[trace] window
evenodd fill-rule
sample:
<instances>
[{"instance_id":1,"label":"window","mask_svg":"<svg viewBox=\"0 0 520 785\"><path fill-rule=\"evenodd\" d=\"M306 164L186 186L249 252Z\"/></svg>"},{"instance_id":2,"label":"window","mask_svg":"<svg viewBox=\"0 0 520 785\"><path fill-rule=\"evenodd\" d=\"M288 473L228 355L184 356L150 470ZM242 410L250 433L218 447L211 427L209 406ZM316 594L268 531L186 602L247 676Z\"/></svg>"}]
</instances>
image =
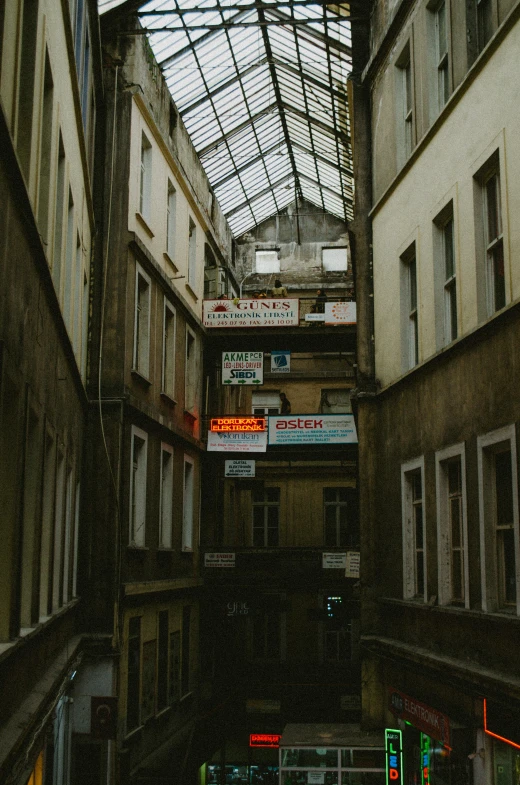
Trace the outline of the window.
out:
<instances>
[{"instance_id":1,"label":"window","mask_svg":"<svg viewBox=\"0 0 520 785\"><path fill-rule=\"evenodd\" d=\"M346 617L345 609L343 606L343 598L340 596L327 596L325 599L325 609L326 615L324 633L324 654L325 660L334 662L350 660L351 656L351 623Z\"/></svg>"},{"instance_id":2,"label":"window","mask_svg":"<svg viewBox=\"0 0 520 785\"><path fill-rule=\"evenodd\" d=\"M196 225L190 217L189 222L189 231L188 254L188 283L193 287L195 286L196 278L197 246L197 242Z\"/></svg>"},{"instance_id":3,"label":"window","mask_svg":"<svg viewBox=\"0 0 520 785\"><path fill-rule=\"evenodd\" d=\"M334 248L322 248L322 262L324 272L341 271L347 271L347 247L336 247Z\"/></svg>"},{"instance_id":4,"label":"window","mask_svg":"<svg viewBox=\"0 0 520 785\"><path fill-rule=\"evenodd\" d=\"M181 697L190 693L190 662L191 632L191 606L184 606L182 615L181 666L181 679L180 683L181 689Z\"/></svg>"},{"instance_id":5,"label":"window","mask_svg":"<svg viewBox=\"0 0 520 785\"><path fill-rule=\"evenodd\" d=\"M408 42L396 63L397 87L396 91L398 104L397 113L397 133L398 155L398 165L402 166L412 153L414 138L413 86L412 63L410 45Z\"/></svg>"},{"instance_id":6,"label":"window","mask_svg":"<svg viewBox=\"0 0 520 785\"><path fill-rule=\"evenodd\" d=\"M71 315L72 299L72 290L75 277L76 247L74 232L74 203L71 191L69 187L66 246L64 277L63 310L65 322L70 338L73 332Z\"/></svg>"},{"instance_id":7,"label":"window","mask_svg":"<svg viewBox=\"0 0 520 785\"><path fill-rule=\"evenodd\" d=\"M281 404L279 392L277 391L271 391L273 392L252 393L252 414L257 416L268 415L278 415L280 412L280 408Z\"/></svg>"},{"instance_id":8,"label":"window","mask_svg":"<svg viewBox=\"0 0 520 785\"><path fill-rule=\"evenodd\" d=\"M179 630L170 633L169 666L169 705L179 700L180 696L180 681L181 635Z\"/></svg>"},{"instance_id":9,"label":"window","mask_svg":"<svg viewBox=\"0 0 520 785\"><path fill-rule=\"evenodd\" d=\"M48 255L49 253L48 245L49 221L49 203L51 175L51 160L53 117L54 93L52 73L48 52L46 49L45 58L44 90L41 128L39 188L38 197L38 219L39 229Z\"/></svg>"},{"instance_id":10,"label":"window","mask_svg":"<svg viewBox=\"0 0 520 785\"><path fill-rule=\"evenodd\" d=\"M438 527L439 591L439 601L440 605L455 604L469 607L469 578L467 554L468 550L466 506L465 459L464 444L459 444L436 453L436 484Z\"/></svg>"},{"instance_id":11,"label":"window","mask_svg":"<svg viewBox=\"0 0 520 785\"><path fill-rule=\"evenodd\" d=\"M476 0L477 24L477 30L478 52L482 50L493 35L493 0Z\"/></svg>"},{"instance_id":12,"label":"window","mask_svg":"<svg viewBox=\"0 0 520 785\"><path fill-rule=\"evenodd\" d=\"M151 196L152 174L152 148L150 143L145 134L141 134L141 154L140 177L140 190L139 213L148 221L151 216Z\"/></svg>"},{"instance_id":13,"label":"window","mask_svg":"<svg viewBox=\"0 0 520 785\"><path fill-rule=\"evenodd\" d=\"M280 262L277 250L257 250L255 253L255 273L276 273L280 272Z\"/></svg>"},{"instance_id":14,"label":"window","mask_svg":"<svg viewBox=\"0 0 520 785\"><path fill-rule=\"evenodd\" d=\"M355 515L356 505L356 490L351 488L323 488L324 517L324 539L326 547L354 546L356 537Z\"/></svg>"},{"instance_id":15,"label":"window","mask_svg":"<svg viewBox=\"0 0 520 785\"><path fill-rule=\"evenodd\" d=\"M482 185L484 230L486 261L486 283L488 314L490 315L505 306L506 299L503 243L499 170L498 166L487 176Z\"/></svg>"},{"instance_id":16,"label":"window","mask_svg":"<svg viewBox=\"0 0 520 785\"><path fill-rule=\"evenodd\" d=\"M63 545L65 505L65 457L63 451L59 449L57 461L55 500L54 533L52 564L53 565L52 586L52 612L58 610L62 604L62 581Z\"/></svg>"},{"instance_id":17,"label":"window","mask_svg":"<svg viewBox=\"0 0 520 785\"><path fill-rule=\"evenodd\" d=\"M190 552L193 550L194 506L194 460L185 454L184 459L184 485L183 508L182 552Z\"/></svg>"},{"instance_id":18,"label":"window","mask_svg":"<svg viewBox=\"0 0 520 785\"><path fill-rule=\"evenodd\" d=\"M321 389L320 408L320 412L325 414L342 413L351 413L350 389Z\"/></svg>"},{"instance_id":19,"label":"window","mask_svg":"<svg viewBox=\"0 0 520 785\"><path fill-rule=\"evenodd\" d=\"M135 297L134 334L134 346L133 369L146 378L149 374L150 338L150 318L151 282L149 276L145 274L140 266L136 264Z\"/></svg>"},{"instance_id":20,"label":"window","mask_svg":"<svg viewBox=\"0 0 520 785\"><path fill-rule=\"evenodd\" d=\"M17 117L17 140L16 147L23 173L27 182L29 181L33 118L36 62L38 34L38 17L39 5L38 0L24 0L23 5L21 25L21 37L20 58L17 106L18 110Z\"/></svg>"},{"instance_id":21,"label":"window","mask_svg":"<svg viewBox=\"0 0 520 785\"><path fill-rule=\"evenodd\" d=\"M175 244L176 222L176 191L170 180L168 180L167 201L167 212L166 245L166 249L169 256L173 261L175 258Z\"/></svg>"},{"instance_id":22,"label":"window","mask_svg":"<svg viewBox=\"0 0 520 785\"><path fill-rule=\"evenodd\" d=\"M401 256L402 325L403 361L404 371L412 368L419 363L419 340L418 305L417 267L415 249L415 243Z\"/></svg>"},{"instance_id":23,"label":"window","mask_svg":"<svg viewBox=\"0 0 520 785\"><path fill-rule=\"evenodd\" d=\"M141 680L141 621L140 617L134 617L129 619L128 644L127 679L127 708L126 725L127 733L140 726L140 702Z\"/></svg>"},{"instance_id":24,"label":"window","mask_svg":"<svg viewBox=\"0 0 520 785\"><path fill-rule=\"evenodd\" d=\"M41 503L40 489L41 485L42 431L36 411L29 405L27 409L25 428L25 441L23 475L23 519L20 543L21 547L21 562L18 574L19 584L18 588L20 599L20 627L25 628L31 628L38 620L38 589L37 574L35 568L39 546Z\"/></svg>"},{"instance_id":25,"label":"window","mask_svg":"<svg viewBox=\"0 0 520 785\"><path fill-rule=\"evenodd\" d=\"M518 517L518 487L516 449L516 438L514 426L507 426L478 438L479 501L480 513L483 610L492 611L503 609L510 609L520 613L520 590L517 568L519 561Z\"/></svg>"},{"instance_id":26,"label":"window","mask_svg":"<svg viewBox=\"0 0 520 785\"><path fill-rule=\"evenodd\" d=\"M40 549L40 574L39 597L39 618L41 622L50 615L52 608L50 593L51 584L52 545L53 507L56 479L55 475L56 469L56 442L54 433L47 426L45 435L43 477L42 518L42 529Z\"/></svg>"},{"instance_id":27,"label":"window","mask_svg":"<svg viewBox=\"0 0 520 785\"><path fill-rule=\"evenodd\" d=\"M252 655L254 659L261 659L280 660L281 656L281 614L279 609L271 608L267 610L260 610L253 615L252 620Z\"/></svg>"},{"instance_id":28,"label":"window","mask_svg":"<svg viewBox=\"0 0 520 785\"><path fill-rule=\"evenodd\" d=\"M157 659L157 711L159 712L168 705L168 665L169 623L169 610L162 610L158 612L157 627L158 650Z\"/></svg>"},{"instance_id":29,"label":"window","mask_svg":"<svg viewBox=\"0 0 520 785\"><path fill-rule=\"evenodd\" d=\"M437 342L438 348L447 345L457 338L458 332L456 272L453 202L449 203L434 220L435 283L437 306Z\"/></svg>"},{"instance_id":30,"label":"window","mask_svg":"<svg viewBox=\"0 0 520 785\"><path fill-rule=\"evenodd\" d=\"M176 314L175 310L169 302L165 298L164 303L163 326L163 347L162 370L162 392L172 399L175 399L175 353L176 331Z\"/></svg>"},{"instance_id":31,"label":"window","mask_svg":"<svg viewBox=\"0 0 520 785\"><path fill-rule=\"evenodd\" d=\"M136 547L144 547L145 543L146 513L147 458L147 443L148 437L146 433L133 425L131 432L131 450L130 497L129 528L129 545Z\"/></svg>"},{"instance_id":32,"label":"window","mask_svg":"<svg viewBox=\"0 0 520 785\"><path fill-rule=\"evenodd\" d=\"M200 381L198 377L198 344L196 336L189 327L186 327L186 348L185 371L185 410L195 416L197 416L197 412L199 400L199 387Z\"/></svg>"},{"instance_id":33,"label":"window","mask_svg":"<svg viewBox=\"0 0 520 785\"><path fill-rule=\"evenodd\" d=\"M160 533L159 542L159 547L168 549L172 547L172 525L173 503L173 449L169 444L161 443L161 475L160 498L160 522L159 529Z\"/></svg>"},{"instance_id":34,"label":"window","mask_svg":"<svg viewBox=\"0 0 520 785\"><path fill-rule=\"evenodd\" d=\"M252 542L253 546L261 547L268 546L278 546L279 542L279 519L280 489L275 487L261 488L253 490L252 494L253 508L253 521L252 525L253 531Z\"/></svg>"},{"instance_id":35,"label":"window","mask_svg":"<svg viewBox=\"0 0 520 785\"><path fill-rule=\"evenodd\" d=\"M450 93L450 84L447 23L446 1L439 4L434 13L435 29L435 44L437 85L438 111L442 109L448 100Z\"/></svg>"},{"instance_id":36,"label":"window","mask_svg":"<svg viewBox=\"0 0 520 785\"><path fill-rule=\"evenodd\" d=\"M54 240L52 264L52 274L57 295L60 296L61 277L62 267L63 235L65 200L65 179L66 161L62 137L60 131L59 140L59 148L55 195L56 207L54 226Z\"/></svg>"},{"instance_id":37,"label":"window","mask_svg":"<svg viewBox=\"0 0 520 785\"><path fill-rule=\"evenodd\" d=\"M404 559L403 570L404 597L421 599L427 602L425 534L424 495L423 485L424 467L424 459L419 459L403 465L401 470L402 486L403 545L403 555Z\"/></svg>"}]
</instances>

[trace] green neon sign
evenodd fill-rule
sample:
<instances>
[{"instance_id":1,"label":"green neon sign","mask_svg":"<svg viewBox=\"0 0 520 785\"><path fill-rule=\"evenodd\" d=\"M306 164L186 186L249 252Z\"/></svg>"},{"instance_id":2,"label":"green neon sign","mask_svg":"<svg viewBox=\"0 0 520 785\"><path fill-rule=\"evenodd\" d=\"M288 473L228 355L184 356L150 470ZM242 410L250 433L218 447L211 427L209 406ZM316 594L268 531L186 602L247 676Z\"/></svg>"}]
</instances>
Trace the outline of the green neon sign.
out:
<instances>
[{"instance_id":1,"label":"green neon sign","mask_svg":"<svg viewBox=\"0 0 520 785\"><path fill-rule=\"evenodd\" d=\"M385 729L386 770L386 781L387 785L402 785L403 781L403 768L402 745L402 732L398 729Z\"/></svg>"}]
</instances>

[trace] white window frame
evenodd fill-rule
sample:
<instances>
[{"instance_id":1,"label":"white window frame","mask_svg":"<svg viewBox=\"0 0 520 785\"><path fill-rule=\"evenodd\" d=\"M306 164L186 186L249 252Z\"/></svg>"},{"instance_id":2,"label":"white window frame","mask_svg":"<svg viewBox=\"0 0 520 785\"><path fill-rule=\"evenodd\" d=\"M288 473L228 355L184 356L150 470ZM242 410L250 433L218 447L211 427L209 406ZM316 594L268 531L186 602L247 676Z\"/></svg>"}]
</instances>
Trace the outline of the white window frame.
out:
<instances>
[{"instance_id":1,"label":"white window frame","mask_svg":"<svg viewBox=\"0 0 520 785\"><path fill-rule=\"evenodd\" d=\"M171 260L175 260L176 221L176 190L171 180L168 177L167 192L167 211L166 234L166 251Z\"/></svg>"},{"instance_id":2,"label":"white window frame","mask_svg":"<svg viewBox=\"0 0 520 785\"><path fill-rule=\"evenodd\" d=\"M498 452L503 452L498 448L508 444L511 455L513 520L516 578L516 615L520 615L520 547L519 524L518 475L516 437L515 426L511 424L477 437L478 476L479 484L479 510L482 610L490 612L503 610L504 606L501 602L499 587L499 567L497 563L497 541L493 507L494 499L493 462L490 458Z\"/></svg>"},{"instance_id":3,"label":"white window frame","mask_svg":"<svg viewBox=\"0 0 520 785\"><path fill-rule=\"evenodd\" d=\"M414 240L408 247L405 252L400 255L400 265L401 301L402 361L403 373L417 366L420 361L419 309L420 301L419 274L417 252L417 244ZM415 272L415 278L412 274L412 265Z\"/></svg>"},{"instance_id":4,"label":"white window frame","mask_svg":"<svg viewBox=\"0 0 520 785\"><path fill-rule=\"evenodd\" d=\"M482 191L484 242L486 258L486 286L488 315L490 316L505 305L507 301L506 291L504 245L501 196L501 185L500 168L498 162L483 180L481 185ZM504 305L498 305L495 288L495 280L496 276L494 252L501 247L504 270ZM489 230L490 203L488 193L488 187L492 180L495 184L494 190L495 195L497 231L495 237L490 237Z\"/></svg>"},{"instance_id":5,"label":"white window frame","mask_svg":"<svg viewBox=\"0 0 520 785\"><path fill-rule=\"evenodd\" d=\"M172 536L173 496L173 461L174 451L172 446L163 442L161 443L160 464L160 500L159 533L159 549L172 549ZM167 466L167 471L165 472L164 456L169 455Z\"/></svg>"},{"instance_id":6,"label":"white window frame","mask_svg":"<svg viewBox=\"0 0 520 785\"><path fill-rule=\"evenodd\" d=\"M199 361L199 345L196 333L186 324L185 359L185 394L184 407L187 412L194 414L198 406L199 394L199 385L200 381L198 377ZM193 342L191 352L188 352L190 338Z\"/></svg>"},{"instance_id":7,"label":"white window frame","mask_svg":"<svg viewBox=\"0 0 520 785\"><path fill-rule=\"evenodd\" d=\"M133 370L146 378L149 376L150 360L150 332L151 310L151 278L144 271L140 265L136 262L135 287L134 314L134 335L133 358ZM146 307L143 313L143 304L140 300L140 280L143 281L146 287L145 292L145 303Z\"/></svg>"},{"instance_id":8,"label":"white window frame","mask_svg":"<svg viewBox=\"0 0 520 785\"><path fill-rule=\"evenodd\" d=\"M465 609L470 607L469 584L469 546L467 522L466 460L465 455L465 444L461 442L436 452L435 456L436 464L437 537L438 565L438 596L440 605L447 605L454 604L452 588L452 572L451 568L452 558L451 525L449 504L448 463L454 459L460 459L461 480L461 546L463 563L462 580L464 595L463 601Z\"/></svg>"},{"instance_id":9,"label":"white window frame","mask_svg":"<svg viewBox=\"0 0 520 785\"><path fill-rule=\"evenodd\" d=\"M457 239L453 200L450 200L435 217L433 221L434 280L435 292L436 343L439 350L456 340L459 335L459 319L457 275ZM451 242L452 268L451 272L447 269L448 255L448 232L447 227L451 224Z\"/></svg>"},{"instance_id":10,"label":"white window frame","mask_svg":"<svg viewBox=\"0 0 520 785\"><path fill-rule=\"evenodd\" d=\"M403 595L405 599L415 599L427 602L427 553L426 528L425 479L425 466L424 455L401 465L402 522L403 548ZM418 472L421 476L422 502L422 523L424 588L423 595L418 595L416 588L417 583L415 521L414 519L411 476Z\"/></svg>"},{"instance_id":11,"label":"white window frame","mask_svg":"<svg viewBox=\"0 0 520 785\"><path fill-rule=\"evenodd\" d=\"M397 129L397 152L398 166L402 167L410 156L414 148L414 83L413 64L412 41L408 40L396 62Z\"/></svg>"},{"instance_id":12,"label":"white window frame","mask_svg":"<svg viewBox=\"0 0 520 785\"><path fill-rule=\"evenodd\" d=\"M188 283L193 290L196 284L197 260L197 226L194 220L189 216L188 245Z\"/></svg>"},{"instance_id":13,"label":"white window frame","mask_svg":"<svg viewBox=\"0 0 520 785\"><path fill-rule=\"evenodd\" d=\"M325 272L341 271L346 272L348 268L348 251L347 246L343 246L339 247L326 247L322 248L322 265Z\"/></svg>"},{"instance_id":14,"label":"white window frame","mask_svg":"<svg viewBox=\"0 0 520 785\"><path fill-rule=\"evenodd\" d=\"M190 456L184 453L183 470L183 515L182 538L182 552L193 552L194 534L195 504L195 460ZM187 466L191 467L187 475Z\"/></svg>"},{"instance_id":15,"label":"white window frame","mask_svg":"<svg viewBox=\"0 0 520 785\"><path fill-rule=\"evenodd\" d=\"M255 272L259 274L265 274L280 273L280 261L278 249L274 249L255 249Z\"/></svg>"},{"instance_id":16,"label":"white window frame","mask_svg":"<svg viewBox=\"0 0 520 785\"><path fill-rule=\"evenodd\" d=\"M129 547L141 548L145 547L146 529L146 508L147 486L147 468L148 434L136 426L131 426L130 460L130 483L129 506ZM136 471L134 471L134 448L136 437L143 442ZM135 477L140 482L138 486L134 488Z\"/></svg>"},{"instance_id":17,"label":"white window frame","mask_svg":"<svg viewBox=\"0 0 520 785\"><path fill-rule=\"evenodd\" d=\"M176 311L166 297L164 298L163 321L163 340L162 363L162 378L161 383L162 393L175 401L175 367L176 355L175 351L176 343L176 329L177 325L176 316Z\"/></svg>"},{"instance_id":18,"label":"white window frame","mask_svg":"<svg viewBox=\"0 0 520 785\"><path fill-rule=\"evenodd\" d=\"M268 415L275 415L280 413L281 403L279 391L267 391L263 392L253 392L252 396L251 413L257 416Z\"/></svg>"},{"instance_id":19,"label":"white window frame","mask_svg":"<svg viewBox=\"0 0 520 785\"><path fill-rule=\"evenodd\" d=\"M143 130L141 133L140 156L140 176L139 199L139 214L148 222L151 216L152 175L152 146L150 140Z\"/></svg>"}]
</instances>

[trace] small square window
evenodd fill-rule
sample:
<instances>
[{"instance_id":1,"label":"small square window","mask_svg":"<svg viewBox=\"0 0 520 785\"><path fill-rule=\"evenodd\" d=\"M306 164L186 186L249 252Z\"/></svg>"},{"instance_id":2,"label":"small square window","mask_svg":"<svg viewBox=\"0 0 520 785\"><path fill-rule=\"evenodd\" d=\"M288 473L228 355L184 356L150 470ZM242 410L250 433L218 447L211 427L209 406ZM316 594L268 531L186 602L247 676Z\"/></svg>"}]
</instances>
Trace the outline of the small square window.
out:
<instances>
[{"instance_id":1,"label":"small square window","mask_svg":"<svg viewBox=\"0 0 520 785\"><path fill-rule=\"evenodd\" d=\"M255 254L255 272L260 273L276 273L280 272L280 259L279 261L278 251L274 250L257 250Z\"/></svg>"}]
</instances>

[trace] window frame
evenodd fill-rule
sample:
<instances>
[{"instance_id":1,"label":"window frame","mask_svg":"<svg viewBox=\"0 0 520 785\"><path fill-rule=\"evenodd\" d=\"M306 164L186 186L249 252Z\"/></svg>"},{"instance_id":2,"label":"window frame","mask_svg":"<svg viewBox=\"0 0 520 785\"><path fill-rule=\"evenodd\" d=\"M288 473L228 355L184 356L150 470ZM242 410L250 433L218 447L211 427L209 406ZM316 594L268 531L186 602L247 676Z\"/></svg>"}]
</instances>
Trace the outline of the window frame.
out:
<instances>
[{"instance_id":1,"label":"window frame","mask_svg":"<svg viewBox=\"0 0 520 785\"><path fill-rule=\"evenodd\" d=\"M173 487L174 465L174 448L169 444L161 441L160 450L160 481L159 504L159 550L172 550L173 523ZM165 496L164 457L165 454L169 455L168 466L168 492Z\"/></svg>"},{"instance_id":2,"label":"window frame","mask_svg":"<svg viewBox=\"0 0 520 785\"><path fill-rule=\"evenodd\" d=\"M447 346L459 337L459 314L458 301L459 293L457 283L458 279L457 272L457 228L455 223L454 206L452 198L433 219L434 285L435 289L436 333L437 350ZM447 226L451 226L451 273L448 269L447 231Z\"/></svg>"},{"instance_id":3,"label":"window frame","mask_svg":"<svg viewBox=\"0 0 520 785\"><path fill-rule=\"evenodd\" d=\"M498 562L497 551L497 528L493 506L495 499L495 487L493 478L494 456L499 453L509 451L511 456L511 482L513 519L511 527L513 531L514 541L516 601L514 605L516 616L520 615L520 547L517 450L515 425L511 424L479 436L477 442L480 541L482 605L483 612L506 612L514 606L502 600L499 582L499 575L503 570ZM486 491L492 490L491 494Z\"/></svg>"},{"instance_id":4,"label":"window frame","mask_svg":"<svg viewBox=\"0 0 520 785\"><path fill-rule=\"evenodd\" d=\"M469 544L467 519L466 460L465 443L461 442L445 448L435 453L436 469L437 538L438 568L438 593L440 605L457 605L470 609L469 576ZM452 574L452 554L453 550L451 521L450 514L450 500L448 466L457 458L460 463L461 494L460 499L460 524L462 560L461 580L463 591L463 600L453 598Z\"/></svg>"},{"instance_id":5,"label":"window frame","mask_svg":"<svg viewBox=\"0 0 520 785\"><path fill-rule=\"evenodd\" d=\"M166 253L173 262L175 259L175 253L177 206L177 191L170 178L167 179L167 199L166 222Z\"/></svg>"},{"instance_id":6,"label":"window frame","mask_svg":"<svg viewBox=\"0 0 520 785\"><path fill-rule=\"evenodd\" d=\"M197 265L197 225L194 219L189 215L188 228L188 273L187 282L193 291L196 285Z\"/></svg>"},{"instance_id":7,"label":"window frame","mask_svg":"<svg viewBox=\"0 0 520 785\"><path fill-rule=\"evenodd\" d=\"M126 703L125 726L127 735L136 730L141 726L141 700L142 678L142 616L133 616L128 619L128 633L127 666ZM130 643L133 639L137 640L137 650L136 667L134 668L130 661L131 649ZM135 697L138 705L132 706L130 698L131 685L130 676L134 674L136 675L134 687L132 691L132 697ZM135 711L135 722L130 727L129 722L130 707ZM138 621L138 628L137 633L131 634L131 624L134 620Z\"/></svg>"},{"instance_id":8,"label":"window frame","mask_svg":"<svg viewBox=\"0 0 520 785\"><path fill-rule=\"evenodd\" d=\"M151 299L152 289L150 277L136 261L135 284L134 311L134 327L133 350L132 370L147 379L149 378L150 364L150 352L151 334L150 330L151 318ZM140 315L141 311L140 298L140 279L146 284L146 311L142 321ZM146 329L143 337L143 325Z\"/></svg>"},{"instance_id":9,"label":"window frame","mask_svg":"<svg viewBox=\"0 0 520 785\"><path fill-rule=\"evenodd\" d=\"M176 342L177 320L176 310L167 298L164 296L163 315L163 334L162 357L161 392L173 401L175 401L175 386L176 376L175 372L176 358ZM169 368L168 355L171 351L171 366ZM167 328L172 325L171 331Z\"/></svg>"},{"instance_id":10,"label":"window frame","mask_svg":"<svg viewBox=\"0 0 520 785\"><path fill-rule=\"evenodd\" d=\"M141 129L140 149L139 190L139 213L147 224L151 216L152 174L153 152L151 142L144 130Z\"/></svg>"},{"instance_id":11,"label":"window frame","mask_svg":"<svg viewBox=\"0 0 520 785\"><path fill-rule=\"evenodd\" d=\"M419 600L426 603L428 598L427 571L425 480L425 464L424 455L401 465L402 528L403 570L403 598L411 600ZM414 502L412 486L412 478L420 472L422 495L421 499L422 513L422 549L418 549L416 543L416 523L414 510L417 506ZM419 577L418 572L418 560L417 555L420 551L423 555L422 560L423 568L422 580L424 585L422 595L418 590Z\"/></svg>"},{"instance_id":12,"label":"window frame","mask_svg":"<svg viewBox=\"0 0 520 785\"><path fill-rule=\"evenodd\" d=\"M198 372L200 364L198 334L186 323L185 355L184 409L195 418L200 396L200 380ZM191 339L191 350L189 351Z\"/></svg>"},{"instance_id":13,"label":"window frame","mask_svg":"<svg viewBox=\"0 0 520 785\"><path fill-rule=\"evenodd\" d=\"M415 91L413 65L413 54L412 41L410 37L403 47L400 54L395 63L397 110L397 154L398 168L402 167L412 154L415 144Z\"/></svg>"},{"instance_id":14,"label":"window frame","mask_svg":"<svg viewBox=\"0 0 520 785\"><path fill-rule=\"evenodd\" d=\"M351 503L347 497L344 501L339 499L340 491L345 491L348 498L349 490L355 493L355 489L345 486L323 486L322 491L323 517L323 543L326 548L332 547L335 548L354 548L353 544L349 542L349 531L351 524L349 517L349 510ZM335 525L334 542L327 540L327 508L335 508ZM336 497L332 502L325 499L325 491L334 491ZM345 513L344 532L342 528L341 514L340 509L345 509Z\"/></svg>"},{"instance_id":15,"label":"window frame","mask_svg":"<svg viewBox=\"0 0 520 785\"><path fill-rule=\"evenodd\" d=\"M280 273L280 264L279 249L275 248L255 248L255 261L254 272L258 274L275 274ZM260 263L260 267L265 269L259 269L258 261L260 255L271 255Z\"/></svg>"},{"instance_id":16,"label":"window frame","mask_svg":"<svg viewBox=\"0 0 520 785\"><path fill-rule=\"evenodd\" d=\"M251 500L251 547L267 548L280 547L280 519L281 497L281 490L280 486L273 486L269 485L262 488L263 497L262 501L254 501L254 491L252 491ZM274 508L275 506L278 510L276 530L276 544L269 544L269 530L275 528L269 525L269 509ZM255 529L261 528L255 525L255 509L263 508L263 519L262 523L263 539L263 544L255 543ZM276 501L268 501L267 496L267 490L275 490L279 493Z\"/></svg>"},{"instance_id":17,"label":"window frame","mask_svg":"<svg viewBox=\"0 0 520 785\"><path fill-rule=\"evenodd\" d=\"M503 209L506 203L501 161L504 161L504 151L501 143L493 151L474 175L475 238L477 262L477 306L479 319L482 321L491 317L507 305L510 300L509 269L507 251L507 209ZM494 221L497 231L491 238L489 225L490 207L488 185L495 177L495 206ZM503 267L503 279L501 289L501 301L497 301L497 284L499 279L495 265L496 262Z\"/></svg>"},{"instance_id":18,"label":"window frame","mask_svg":"<svg viewBox=\"0 0 520 785\"><path fill-rule=\"evenodd\" d=\"M195 460L189 455L185 453L183 461L183 513L182 536L181 548L183 553L192 553L194 549L194 540L195 518L196 505L195 496ZM186 470L187 466L191 467L189 473L189 484L187 484L187 474Z\"/></svg>"},{"instance_id":19,"label":"window frame","mask_svg":"<svg viewBox=\"0 0 520 785\"><path fill-rule=\"evenodd\" d=\"M419 308L420 310L418 263L416 248L417 244L414 240L400 256L401 300L401 329L402 333L401 342L403 372L411 370L420 364Z\"/></svg>"},{"instance_id":20,"label":"window frame","mask_svg":"<svg viewBox=\"0 0 520 785\"><path fill-rule=\"evenodd\" d=\"M130 447L130 476L129 499L129 514L128 518L129 524L128 532L129 540L129 547L134 548L144 548L146 539L146 527L147 479L147 464L148 442L148 435L145 431L132 424L130 435L131 440ZM136 506L134 494L136 490L134 483L137 470L144 479L144 486L141 490L139 500L139 507L143 514L143 524L137 527L133 512ZM135 456L134 454L136 438L141 440L143 444L142 449L143 451L140 466L135 467L134 462Z\"/></svg>"}]
</instances>

